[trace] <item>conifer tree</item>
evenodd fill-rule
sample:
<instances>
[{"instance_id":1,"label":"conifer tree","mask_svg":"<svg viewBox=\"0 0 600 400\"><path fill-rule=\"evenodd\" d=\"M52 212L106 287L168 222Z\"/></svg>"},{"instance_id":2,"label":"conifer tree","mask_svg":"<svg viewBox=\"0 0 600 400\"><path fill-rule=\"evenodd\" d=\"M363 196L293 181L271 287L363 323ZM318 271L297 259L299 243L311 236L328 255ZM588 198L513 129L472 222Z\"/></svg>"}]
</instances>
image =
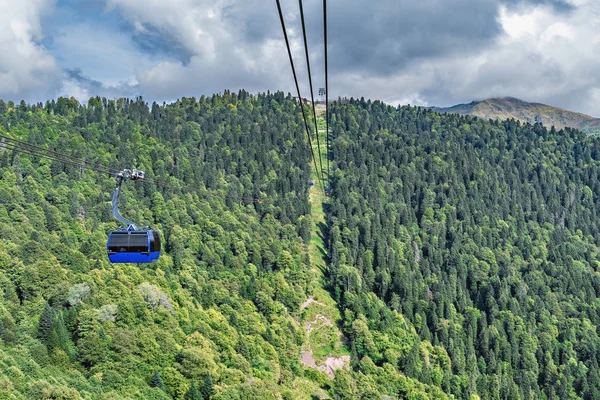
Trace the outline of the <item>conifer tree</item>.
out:
<instances>
[{"instance_id":1,"label":"conifer tree","mask_svg":"<svg viewBox=\"0 0 600 400\"><path fill-rule=\"evenodd\" d=\"M47 303L46 303L38 324L38 337L42 342L48 346L50 338L52 334L55 316L55 312L53 308Z\"/></svg>"},{"instance_id":2,"label":"conifer tree","mask_svg":"<svg viewBox=\"0 0 600 400\"><path fill-rule=\"evenodd\" d=\"M154 387L160 389L164 391L165 389L165 387L161 377L158 371L159 370L155 370L150 383L152 387Z\"/></svg>"},{"instance_id":3,"label":"conifer tree","mask_svg":"<svg viewBox=\"0 0 600 400\"><path fill-rule=\"evenodd\" d=\"M204 383L200 392L204 400L209 400L212 395L214 390L213 387L213 382L212 377L210 373L209 373L205 376Z\"/></svg>"},{"instance_id":4,"label":"conifer tree","mask_svg":"<svg viewBox=\"0 0 600 400\"><path fill-rule=\"evenodd\" d=\"M186 399L184 400L203 400L203 396L198 388L196 381L193 381L190 387L186 393L184 398Z\"/></svg>"},{"instance_id":5,"label":"conifer tree","mask_svg":"<svg viewBox=\"0 0 600 400\"><path fill-rule=\"evenodd\" d=\"M52 331L55 332L56 342L56 347L62 350L71 357L74 353L71 340L69 333L66 328L62 313L58 313L54 319Z\"/></svg>"}]
</instances>

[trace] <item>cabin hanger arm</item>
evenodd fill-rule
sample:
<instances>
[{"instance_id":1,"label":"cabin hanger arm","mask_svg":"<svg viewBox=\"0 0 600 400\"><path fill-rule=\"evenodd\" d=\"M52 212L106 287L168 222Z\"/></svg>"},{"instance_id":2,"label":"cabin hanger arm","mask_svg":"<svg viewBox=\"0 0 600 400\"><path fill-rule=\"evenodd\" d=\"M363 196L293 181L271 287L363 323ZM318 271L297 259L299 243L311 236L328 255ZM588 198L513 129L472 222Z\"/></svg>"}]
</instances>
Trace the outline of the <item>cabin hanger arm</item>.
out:
<instances>
[{"instance_id":1,"label":"cabin hanger arm","mask_svg":"<svg viewBox=\"0 0 600 400\"><path fill-rule=\"evenodd\" d=\"M123 217L120 213L118 209L118 200L120 193L121 185L124 180L139 180L144 178L144 172L142 171L125 169L116 175L116 185L115 190L112 197L112 211L114 218L122 223L126 224L129 230L136 230L138 229L137 225L133 222Z\"/></svg>"}]
</instances>

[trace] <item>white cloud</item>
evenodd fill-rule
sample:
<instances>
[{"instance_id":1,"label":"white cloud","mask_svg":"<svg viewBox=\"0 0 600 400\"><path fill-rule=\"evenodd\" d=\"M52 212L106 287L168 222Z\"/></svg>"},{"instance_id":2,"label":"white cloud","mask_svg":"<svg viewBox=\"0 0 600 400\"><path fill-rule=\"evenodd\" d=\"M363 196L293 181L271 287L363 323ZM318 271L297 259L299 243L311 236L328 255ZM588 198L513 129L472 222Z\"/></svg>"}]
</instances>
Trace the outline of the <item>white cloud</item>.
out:
<instances>
[{"instance_id":1,"label":"white cloud","mask_svg":"<svg viewBox=\"0 0 600 400\"><path fill-rule=\"evenodd\" d=\"M514 96L579 110L600 116L600 105L591 102L594 88L600 86L600 78L597 73L600 63L600 35L598 28L600 4L591 2L580 2L578 7L569 13L558 13L551 8L539 7L532 9L502 10L500 19L506 34L500 38L497 44L484 52L464 60L463 63L479 65L477 69L468 74L463 74L463 85L458 85L456 93L462 96L482 97L495 96ZM470 69L461 67L464 72Z\"/></svg>"},{"instance_id":2,"label":"white cloud","mask_svg":"<svg viewBox=\"0 0 600 400\"><path fill-rule=\"evenodd\" d=\"M593 102L597 95L600 81L595 72L600 65L600 37L598 28L600 5L591 0L572 0L573 9L569 11L551 6L552 2L522 2L516 7L498 6L495 26L489 2L480 6L481 17L492 18L488 23L491 31L499 30L500 34L485 40L475 41L477 45L469 46L464 39L442 41L451 51L422 51L407 44L401 48L425 55L395 65L389 57L376 57L377 66L365 61L365 50L359 44L366 26L355 25L356 46L351 38L340 41L352 55L346 61L356 59L358 64L345 63L343 69L330 68L331 97L349 96L379 99L395 104L405 102L422 105L445 105L497 96L513 96L532 101L539 101L600 115L600 106ZM167 99L231 89L245 88L251 91L280 89L293 90L293 82L274 4L267 5L257 0L174 0L167 2L156 0L106 0L110 10L118 10L137 32L156 32L185 48L189 54L186 60L164 59L150 67L138 67L135 72L140 91L151 98ZM299 38L297 10L293 2L283 1L304 97L308 95L302 45ZM315 90L323 83L321 48L317 36L309 37L313 52ZM448 33L455 29L459 38L472 28L476 37L483 28L481 23L468 28L449 22L444 25ZM315 3L308 2L306 15L312 15L309 25L318 26L320 21L315 22ZM336 27L333 23L329 40L336 43ZM462 22L478 17L474 15L456 18ZM428 46L427 40L420 40L419 46ZM334 1L332 7L339 8L341 3ZM379 65L387 60L389 65L384 68Z\"/></svg>"},{"instance_id":3,"label":"white cloud","mask_svg":"<svg viewBox=\"0 0 600 400\"><path fill-rule=\"evenodd\" d=\"M330 5L330 97L349 96L379 99L395 104L402 103L443 106L496 96L513 96L581 111L600 116L600 75L600 3L594 0L570 0L571 10L558 0L460 0L453 6L441 5L432 12L426 3L389 0L373 3L367 11L357 1L331 0ZM295 91L275 4L259 0L103 0L107 11L80 21L74 8L67 24L56 22L52 31L52 54L39 43L43 36L39 18L56 8L53 0L0 1L0 49L6 56L0 59L0 97L39 100L62 94L120 96L142 95L148 100L167 100L242 88L253 92L269 90ZM305 1L315 88L323 86L321 2ZM309 96L297 7L295 0L283 0L283 4L303 95Z\"/></svg>"},{"instance_id":4,"label":"white cloud","mask_svg":"<svg viewBox=\"0 0 600 400\"><path fill-rule=\"evenodd\" d=\"M230 36L227 26L223 23L222 14L224 7L231 5L231 1L222 0L212 1L172 0L168 1L158 0L107 0L107 5L109 9L117 8L121 10L124 18L130 21L140 33L144 31L144 25L148 24L158 29L165 34L171 35L179 42L186 46L189 51L208 60L214 60L217 56L218 49L216 44L226 42Z\"/></svg>"},{"instance_id":5,"label":"white cloud","mask_svg":"<svg viewBox=\"0 0 600 400\"><path fill-rule=\"evenodd\" d=\"M115 85L124 81L135 84L135 68L149 68L153 63L150 58L136 49L129 36L122 32L108 30L99 24L82 23L77 25L67 26L54 35L52 47L53 53L59 62L66 68L84 68L85 75L106 85Z\"/></svg>"},{"instance_id":6,"label":"white cloud","mask_svg":"<svg viewBox=\"0 0 600 400\"><path fill-rule=\"evenodd\" d=\"M62 88L59 95L63 97L73 97L81 103L85 102L91 97L88 89L75 80L71 79L67 76L64 77Z\"/></svg>"},{"instance_id":7,"label":"white cloud","mask_svg":"<svg viewBox=\"0 0 600 400\"><path fill-rule=\"evenodd\" d=\"M565 13L544 5L500 9L499 20L504 31L493 44L482 50L459 56L452 55L413 62L392 76L385 79L374 76L339 76L335 78L339 90L346 94L354 96L370 96L392 102L402 99L420 99L424 103L444 106L492 97L512 96L531 101L541 102L600 116L600 76L597 72L600 68L600 2L580 0L572 11Z\"/></svg>"},{"instance_id":8,"label":"white cloud","mask_svg":"<svg viewBox=\"0 0 600 400\"><path fill-rule=\"evenodd\" d=\"M53 96L60 86L61 71L54 58L39 42L43 37L40 21L41 16L52 11L55 1L45 0L22 0L18 1L0 0L0 54L0 96L6 99L35 101L46 99Z\"/></svg>"},{"instance_id":9,"label":"white cloud","mask_svg":"<svg viewBox=\"0 0 600 400\"><path fill-rule=\"evenodd\" d=\"M139 33L157 31L166 40L182 46L188 54L187 60L165 60L158 62L150 68L136 68L136 78L144 95L150 98L167 99L218 92L224 89L246 89L252 91L261 91L281 87L291 87L292 80L282 38L273 39L263 37L257 41L250 40L248 31L243 23L236 23L235 18L244 17L245 11L265 7L264 3L257 0L243 2L230 0L207 1L175 0L167 2L156 0L107 0L108 10L119 10L122 15ZM273 19L272 23L279 23L278 19Z\"/></svg>"},{"instance_id":10,"label":"white cloud","mask_svg":"<svg viewBox=\"0 0 600 400\"><path fill-rule=\"evenodd\" d=\"M137 78L142 92L151 98L168 99L172 100L184 96L193 96L221 92L225 89L245 89L253 92L264 91L282 84L282 77L288 80L283 85L287 86L293 80L288 65L281 62L272 62L278 56L270 54L270 43L266 43L257 50L260 54L246 55L243 49L232 49L212 62L207 60L201 56L193 55L187 64L176 61L164 61L149 69L141 69L137 71ZM258 59L251 58L258 55Z\"/></svg>"}]
</instances>

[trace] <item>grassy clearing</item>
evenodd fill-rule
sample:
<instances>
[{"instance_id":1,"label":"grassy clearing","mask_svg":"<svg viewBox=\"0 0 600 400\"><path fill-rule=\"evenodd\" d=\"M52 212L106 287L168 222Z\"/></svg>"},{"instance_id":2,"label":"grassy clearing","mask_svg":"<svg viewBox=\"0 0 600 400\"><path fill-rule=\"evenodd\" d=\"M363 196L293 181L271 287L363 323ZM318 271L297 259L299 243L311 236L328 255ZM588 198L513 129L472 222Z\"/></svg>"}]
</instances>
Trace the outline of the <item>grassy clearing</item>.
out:
<instances>
[{"instance_id":1,"label":"grassy clearing","mask_svg":"<svg viewBox=\"0 0 600 400\"><path fill-rule=\"evenodd\" d=\"M305 328L308 328L310 323L311 332L308 336L306 346L313 350L313 356L318 365L322 363L330 356L337 357L350 354L344 342L339 326L341 316L337 305L329 293L325 288L326 282L324 273L327 269L327 255L325 241L326 223L324 207L328 200L322 190L318 179L319 177L313 166L312 177L314 184L310 192L311 214L314 225L309 246L309 253L314 276L311 286L312 292L315 302L311 303L303 312L302 318ZM322 118L318 118L319 136L321 143L321 156L323 160L323 166L326 167L327 150L325 144L325 122ZM313 139L313 147L316 156L318 151L317 141Z\"/></svg>"},{"instance_id":2,"label":"grassy clearing","mask_svg":"<svg viewBox=\"0 0 600 400\"><path fill-rule=\"evenodd\" d=\"M314 226L309 247L310 256L313 269L316 267L319 271L323 271L326 267L326 255L324 235L326 230L326 223L323 205L328 201L319 182L319 175L313 165L312 172L312 180L314 184L310 192L311 214ZM325 169L326 166L327 151L324 139L325 134L322 132L318 132L318 139L322 142L320 147L321 151L321 157ZM317 140L313 140L313 149L317 158L317 165L320 167L318 156L318 147ZM324 121L319 117L316 125L324 125Z\"/></svg>"},{"instance_id":3,"label":"grassy clearing","mask_svg":"<svg viewBox=\"0 0 600 400\"><path fill-rule=\"evenodd\" d=\"M315 302L311 306L304 310L304 317L305 325L312 322L312 330L308 338L310 347L313 351L313 356L317 364L321 364L330 356L337 357L350 354L344 343L340 329L338 325L341 319L341 316L336 304L327 291L321 288L315 288L314 293Z\"/></svg>"}]
</instances>

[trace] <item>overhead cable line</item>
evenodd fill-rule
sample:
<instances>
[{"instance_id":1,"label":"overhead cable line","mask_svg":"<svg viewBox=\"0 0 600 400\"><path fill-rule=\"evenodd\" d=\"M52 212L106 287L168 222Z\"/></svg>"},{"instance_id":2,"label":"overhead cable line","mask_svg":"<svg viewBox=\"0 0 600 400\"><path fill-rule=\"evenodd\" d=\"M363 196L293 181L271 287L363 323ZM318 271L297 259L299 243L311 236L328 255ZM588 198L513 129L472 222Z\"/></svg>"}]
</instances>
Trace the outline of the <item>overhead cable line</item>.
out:
<instances>
[{"instance_id":1,"label":"overhead cable line","mask_svg":"<svg viewBox=\"0 0 600 400\"><path fill-rule=\"evenodd\" d=\"M319 135L316 114L314 95L313 89L312 76L310 64L310 60L308 47L306 30L304 14L303 8L303 4L302 0L299 0L299 5L303 35L304 44L306 59L308 74L312 108L313 112L313 116L318 149L319 161L321 172L321 178L324 179L323 174L323 167L321 151Z\"/></svg>"},{"instance_id":2,"label":"overhead cable line","mask_svg":"<svg viewBox=\"0 0 600 400\"><path fill-rule=\"evenodd\" d=\"M94 171L103 174L113 175L121 171L88 162L63 153L58 152L34 145L9 137L0 135L0 139L9 140L0 142L0 149L4 148L13 151L51 160ZM259 204L263 204L265 200L251 197L237 196L223 194L218 196L240 201L245 201ZM157 186L175 188L176 186L166 181L155 180L143 178L138 180L140 181L153 184ZM184 185L181 189L192 187L188 185Z\"/></svg>"},{"instance_id":3,"label":"overhead cable line","mask_svg":"<svg viewBox=\"0 0 600 400\"><path fill-rule=\"evenodd\" d=\"M328 97L329 93L328 78L328 40L327 17L327 0L323 0L324 29L324 52L325 74L325 98L326 130L326 152L327 174L328 186L330 186L330 159L329 155L330 150L329 135L329 104Z\"/></svg>"},{"instance_id":4,"label":"overhead cable line","mask_svg":"<svg viewBox=\"0 0 600 400\"><path fill-rule=\"evenodd\" d=\"M79 167L95 171L104 174L112 174L112 172L102 167L95 167L92 165L87 165L81 162L79 162L62 158L48 154L29 148L27 148L17 144L6 142L2 142L1 147L14 151L27 154L34 156L68 164Z\"/></svg>"},{"instance_id":5,"label":"overhead cable line","mask_svg":"<svg viewBox=\"0 0 600 400\"><path fill-rule=\"evenodd\" d=\"M64 159L69 159L75 162L93 166L97 166L97 165L85 160L79 159L73 156L66 154L62 153L39 146L22 141L15 139L11 137L0 135L0 139L3 139L18 144L18 145L33 149L34 151L38 151L47 152L59 158ZM117 173L120 171L112 168L102 167L111 172ZM6 144L8 142L3 142Z\"/></svg>"},{"instance_id":6,"label":"overhead cable line","mask_svg":"<svg viewBox=\"0 0 600 400\"><path fill-rule=\"evenodd\" d=\"M324 186L322 179L322 172L319 176L319 171L316 160L313 147L308 124L305 110L303 104L296 72L290 46L284 19L280 2L280 0L276 0L277 5L281 24L284 37L291 66L300 105L311 152L316 173L317 173L323 194L325 194Z\"/></svg>"}]
</instances>

